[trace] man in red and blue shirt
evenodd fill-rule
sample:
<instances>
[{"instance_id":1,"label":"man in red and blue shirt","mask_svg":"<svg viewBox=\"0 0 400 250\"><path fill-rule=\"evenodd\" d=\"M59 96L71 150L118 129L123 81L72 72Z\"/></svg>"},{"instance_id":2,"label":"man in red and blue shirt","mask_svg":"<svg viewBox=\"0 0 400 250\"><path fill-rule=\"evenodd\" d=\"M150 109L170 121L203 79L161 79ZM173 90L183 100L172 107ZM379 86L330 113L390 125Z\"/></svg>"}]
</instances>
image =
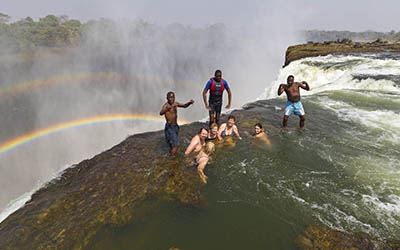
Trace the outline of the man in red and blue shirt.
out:
<instances>
[{"instance_id":1,"label":"man in red and blue shirt","mask_svg":"<svg viewBox=\"0 0 400 250\"><path fill-rule=\"evenodd\" d=\"M206 109L209 110L210 122L210 126L214 121L215 116L215 122L219 125L220 116L222 105L222 98L224 89L228 92L228 105L224 108L229 109L231 105L231 99L232 95L228 84L226 80L222 79L222 74L221 70L215 70L215 76L211 78L207 83L203 92L203 98L205 105ZM207 93L210 89L210 93L208 103L207 102Z\"/></svg>"}]
</instances>

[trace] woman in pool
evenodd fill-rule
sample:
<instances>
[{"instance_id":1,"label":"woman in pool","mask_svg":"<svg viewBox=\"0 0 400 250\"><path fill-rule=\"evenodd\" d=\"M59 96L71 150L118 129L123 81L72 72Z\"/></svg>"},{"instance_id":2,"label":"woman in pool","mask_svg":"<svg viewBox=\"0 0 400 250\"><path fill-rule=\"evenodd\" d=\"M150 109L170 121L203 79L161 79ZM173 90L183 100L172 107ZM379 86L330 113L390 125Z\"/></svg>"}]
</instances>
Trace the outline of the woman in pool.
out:
<instances>
[{"instance_id":1,"label":"woman in pool","mask_svg":"<svg viewBox=\"0 0 400 250\"><path fill-rule=\"evenodd\" d=\"M196 158L198 165L197 169L199 174L202 181L206 184L207 182L208 177L204 174L204 169L208 162L210 158L210 156L215 150L215 144L212 142L207 142L205 146L199 153Z\"/></svg>"},{"instance_id":2,"label":"woman in pool","mask_svg":"<svg viewBox=\"0 0 400 250\"><path fill-rule=\"evenodd\" d=\"M213 141L219 138L217 136L218 134L218 124L216 123L212 123L210 126L210 130L208 136L205 141L207 142L208 141Z\"/></svg>"},{"instance_id":3,"label":"woman in pool","mask_svg":"<svg viewBox=\"0 0 400 250\"><path fill-rule=\"evenodd\" d=\"M261 124L260 123L256 123L254 129L254 138L258 138L259 139L269 146L273 146L272 145L270 141Z\"/></svg>"},{"instance_id":4,"label":"woman in pool","mask_svg":"<svg viewBox=\"0 0 400 250\"><path fill-rule=\"evenodd\" d=\"M239 134L237 126L235 124L235 120L236 118L232 115L231 114L228 118L227 122L222 124L221 125L218 131L218 135L217 135L219 140L222 140L222 137L232 136L236 135L240 140L242 139Z\"/></svg>"}]
</instances>

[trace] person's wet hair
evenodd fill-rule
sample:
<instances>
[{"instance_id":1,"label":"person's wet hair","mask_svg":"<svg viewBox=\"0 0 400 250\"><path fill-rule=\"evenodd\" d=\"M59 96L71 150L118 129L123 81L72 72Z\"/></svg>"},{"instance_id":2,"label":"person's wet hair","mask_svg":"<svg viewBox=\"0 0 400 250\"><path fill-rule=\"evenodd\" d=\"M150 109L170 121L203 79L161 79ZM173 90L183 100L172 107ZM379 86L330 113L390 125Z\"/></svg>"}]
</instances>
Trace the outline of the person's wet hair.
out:
<instances>
[{"instance_id":1,"label":"person's wet hair","mask_svg":"<svg viewBox=\"0 0 400 250\"><path fill-rule=\"evenodd\" d=\"M231 119L233 119L235 122L236 120L235 116L231 115L229 115L227 119L227 121Z\"/></svg>"},{"instance_id":2,"label":"person's wet hair","mask_svg":"<svg viewBox=\"0 0 400 250\"><path fill-rule=\"evenodd\" d=\"M169 91L166 96L168 98L171 94L175 96L174 92L170 91Z\"/></svg>"},{"instance_id":3,"label":"person's wet hair","mask_svg":"<svg viewBox=\"0 0 400 250\"><path fill-rule=\"evenodd\" d=\"M222 71L218 69L215 71L215 75L214 73L215 77L219 72L222 76Z\"/></svg>"},{"instance_id":4,"label":"person's wet hair","mask_svg":"<svg viewBox=\"0 0 400 250\"><path fill-rule=\"evenodd\" d=\"M201 128L200 129L198 133L198 134L202 134L200 133L204 130L206 130L208 134L209 130L205 127L203 127Z\"/></svg>"},{"instance_id":5,"label":"person's wet hair","mask_svg":"<svg viewBox=\"0 0 400 250\"><path fill-rule=\"evenodd\" d=\"M292 78L294 79L294 76L293 75L289 75L287 78L287 79Z\"/></svg>"},{"instance_id":6,"label":"person's wet hair","mask_svg":"<svg viewBox=\"0 0 400 250\"><path fill-rule=\"evenodd\" d=\"M210 130L211 130L215 127L219 128L218 127L218 124L214 122L214 124L213 122L210 126Z\"/></svg>"},{"instance_id":7,"label":"person's wet hair","mask_svg":"<svg viewBox=\"0 0 400 250\"><path fill-rule=\"evenodd\" d=\"M255 124L255 127L259 127L261 130L263 128L261 124L262 123L259 123Z\"/></svg>"}]
</instances>

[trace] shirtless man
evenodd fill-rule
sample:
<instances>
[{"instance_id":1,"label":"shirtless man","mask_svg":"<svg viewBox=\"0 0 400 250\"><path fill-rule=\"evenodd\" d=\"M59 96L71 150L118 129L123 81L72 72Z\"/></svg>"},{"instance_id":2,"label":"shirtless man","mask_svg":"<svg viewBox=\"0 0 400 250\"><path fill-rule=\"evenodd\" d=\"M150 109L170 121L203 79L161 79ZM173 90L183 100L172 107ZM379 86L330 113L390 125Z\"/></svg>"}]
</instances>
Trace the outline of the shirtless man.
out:
<instances>
[{"instance_id":1,"label":"shirtless man","mask_svg":"<svg viewBox=\"0 0 400 250\"><path fill-rule=\"evenodd\" d=\"M279 97L284 91L287 96L287 102L285 108L285 112L283 120L283 127L286 129L289 116L293 113L299 116L300 120L299 124L302 129L304 126L305 118L305 114L304 109L300 100L300 87L308 91L310 88L307 82L304 81L300 82L294 82L294 76L289 75L287 79L287 84L280 84L278 91Z\"/></svg>"},{"instance_id":2,"label":"shirtless man","mask_svg":"<svg viewBox=\"0 0 400 250\"><path fill-rule=\"evenodd\" d=\"M204 145L205 145L205 141L208 136L208 130L205 128L201 128L198 134L192 138L191 142L190 143L185 152L185 156L187 156L192 152L200 152Z\"/></svg>"},{"instance_id":3,"label":"shirtless man","mask_svg":"<svg viewBox=\"0 0 400 250\"><path fill-rule=\"evenodd\" d=\"M175 94L172 92L167 92L167 102L163 105L159 115L165 115L166 122L165 127L165 138L167 143L170 147L170 155L174 157L179 147L179 138L178 140L179 127L177 123L177 107L186 108L195 102L191 100L185 104L180 103L175 101Z\"/></svg>"}]
</instances>

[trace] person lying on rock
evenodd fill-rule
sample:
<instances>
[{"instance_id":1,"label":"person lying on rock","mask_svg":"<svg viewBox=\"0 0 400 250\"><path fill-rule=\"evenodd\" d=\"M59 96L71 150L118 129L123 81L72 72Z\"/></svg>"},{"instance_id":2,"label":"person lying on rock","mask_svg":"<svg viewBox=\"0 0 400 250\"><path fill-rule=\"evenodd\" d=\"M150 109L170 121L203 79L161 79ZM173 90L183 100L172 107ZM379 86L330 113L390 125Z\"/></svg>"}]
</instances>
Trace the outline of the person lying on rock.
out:
<instances>
[{"instance_id":1,"label":"person lying on rock","mask_svg":"<svg viewBox=\"0 0 400 250\"><path fill-rule=\"evenodd\" d=\"M164 131L165 133L165 137L166 141L170 148L170 155L174 157L179 147L179 139L178 135L179 131L179 126L177 123L177 107L186 108L192 104L194 104L194 100L191 100L185 104L180 103L175 101L175 96L174 92L167 92L167 101L162 107L160 114L165 116L166 122Z\"/></svg>"},{"instance_id":2,"label":"person lying on rock","mask_svg":"<svg viewBox=\"0 0 400 250\"><path fill-rule=\"evenodd\" d=\"M209 141L209 142L206 143L205 147L202 148L196 158L196 162L198 163L197 170L201 179L205 185L207 182L208 177L204 174L204 169L210 159L210 155L215 151L215 145L214 143Z\"/></svg>"},{"instance_id":3,"label":"person lying on rock","mask_svg":"<svg viewBox=\"0 0 400 250\"><path fill-rule=\"evenodd\" d=\"M197 153L201 151L203 146L205 146L205 141L208 136L209 131L207 130L209 129L202 127L199 131L192 139L190 143L185 152L185 156L189 156L192 152L196 152Z\"/></svg>"}]
</instances>

